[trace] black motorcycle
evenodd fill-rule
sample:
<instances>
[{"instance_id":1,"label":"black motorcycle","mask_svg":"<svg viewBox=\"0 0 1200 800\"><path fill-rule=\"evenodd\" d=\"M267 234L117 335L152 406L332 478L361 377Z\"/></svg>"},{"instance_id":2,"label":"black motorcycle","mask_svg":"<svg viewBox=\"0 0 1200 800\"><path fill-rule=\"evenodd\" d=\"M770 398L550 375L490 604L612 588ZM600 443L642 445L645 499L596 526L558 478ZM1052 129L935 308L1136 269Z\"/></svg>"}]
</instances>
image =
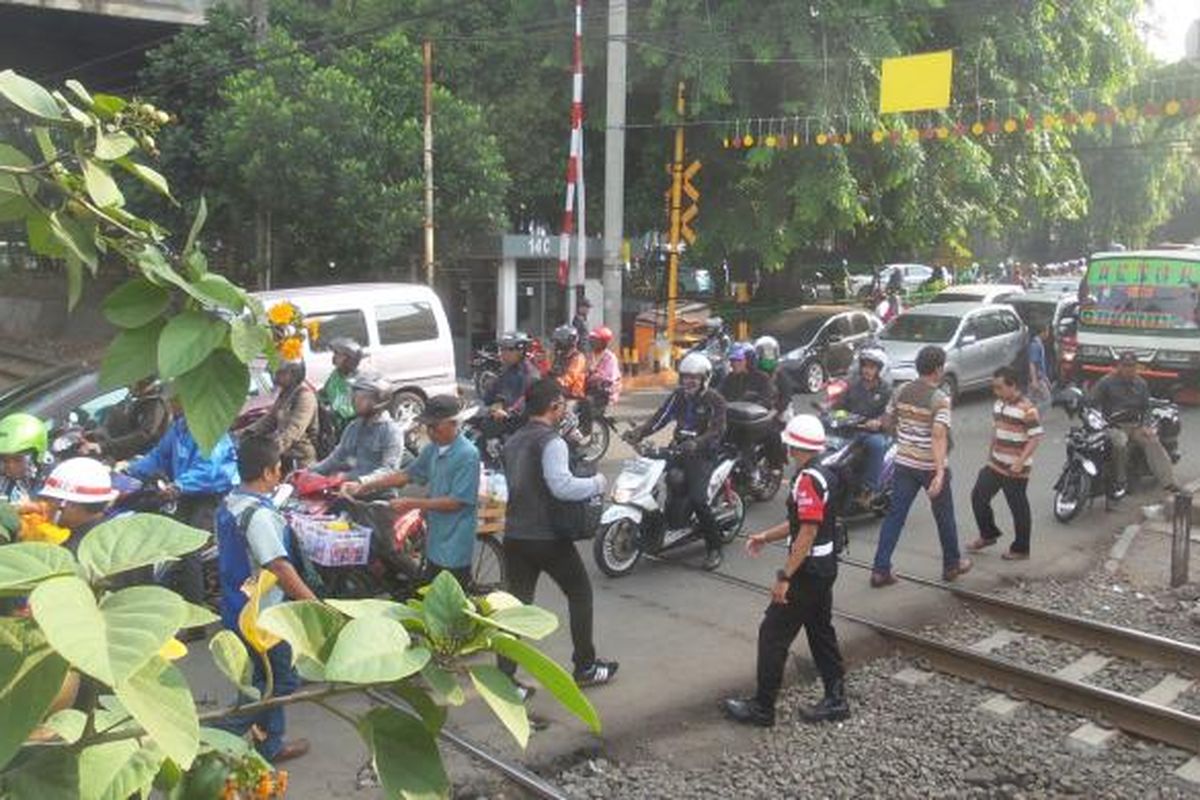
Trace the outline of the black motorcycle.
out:
<instances>
[{"instance_id":1,"label":"black motorcycle","mask_svg":"<svg viewBox=\"0 0 1200 800\"><path fill-rule=\"evenodd\" d=\"M497 344L493 342L476 350L472 356L470 363L472 378L477 397L483 398L490 390L500 374L503 368Z\"/></svg>"},{"instance_id":2,"label":"black motorcycle","mask_svg":"<svg viewBox=\"0 0 1200 800\"><path fill-rule=\"evenodd\" d=\"M783 478L783 464L778 463L782 445L777 446L782 428L776 412L752 401L734 401L727 404L726 418L727 428L722 445L724 453L735 459L732 477L735 488L744 499L756 501L769 502L779 491Z\"/></svg>"},{"instance_id":3,"label":"black motorcycle","mask_svg":"<svg viewBox=\"0 0 1200 800\"><path fill-rule=\"evenodd\" d=\"M840 517L847 518L868 515L883 517L890 507L892 479L894 471L895 443L891 442L884 455L880 479L880 491L868 494L864 490L863 478L868 454L866 448L857 438L860 433L873 432L865 426L866 417L839 409L829 410L816 405L821 420L826 430L826 449L821 458L821 465L830 469L838 476L839 494L837 500Z\"/></svg>"},{"instance_id":4,"label":"black motorcycle","mask_svg":"<svg viewBox=\"0 0 1200 800\"><path fill-rule=\"evenodd\" d=\"M1181 427L1178 406L1167 400L1152 398L1145 419L1120 418L1106 419L1100 410L1090 405L1081 389L1070 387L1058 393L1053 400L1053 405L1064 409L1070 418L1078 417L1081 424L1070 428L1067 438L1067 461L1054 486L1054 516L1064 524L1075 518L1084 506L1100 496L1105 496L1106 510L1124 495L1125 488L1117 485L1112 464L1113 449L1107 432L1115 425L1132 423L1143 424L1153 430L1174 464L1180 457L1178 441ZM1130 453L1127 473L1131 484L1152 474L1142 449L1134 448Z\"/></svg>"}]
</instances>

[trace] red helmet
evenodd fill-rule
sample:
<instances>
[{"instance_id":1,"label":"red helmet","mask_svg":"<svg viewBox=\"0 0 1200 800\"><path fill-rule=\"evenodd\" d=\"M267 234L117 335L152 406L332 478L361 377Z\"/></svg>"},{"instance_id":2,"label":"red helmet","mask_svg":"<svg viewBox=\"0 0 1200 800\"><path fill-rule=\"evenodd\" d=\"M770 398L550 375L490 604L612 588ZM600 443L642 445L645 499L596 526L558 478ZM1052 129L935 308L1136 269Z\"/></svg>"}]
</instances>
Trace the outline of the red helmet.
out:
<instances>
[{"instance_id":1,"label":"red helmet","mask_svg":"<svg viewBox=\"0 0 1200 800\"><path fill-rule=\"evenodd\" d=\"M612 341L614 335L610 328L602 325L592 330L589 335L589 340L593 342L606 346Z\"/></svg>"}]
</instances>

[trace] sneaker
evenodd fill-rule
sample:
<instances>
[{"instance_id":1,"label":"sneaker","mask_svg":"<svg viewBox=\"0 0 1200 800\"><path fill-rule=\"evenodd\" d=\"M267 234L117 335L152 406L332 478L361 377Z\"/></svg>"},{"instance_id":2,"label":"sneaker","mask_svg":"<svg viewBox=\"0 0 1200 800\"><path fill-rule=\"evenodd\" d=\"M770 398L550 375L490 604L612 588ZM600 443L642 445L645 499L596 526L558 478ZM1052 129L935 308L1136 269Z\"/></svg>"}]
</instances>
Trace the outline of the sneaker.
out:
<instances>
[{"instance_id":1,"label":"sneaker","mask_svg":"<svg viewBox=\"0 0 1200 800\"><path fill-rule=\"evenodd\" d=\"M574 674L574 680L580 688L605 684L613 680L619 668L618 662L610 661L595 660L590 666L582 670L577 670Z\"/></svg>"},{"instance_id":2,"label":"sneaker","mask_svg":"<svg viewBox=\"0 0 1200 800\"><path fill-rule=\"evenodd\" d=\"M870 578L870 584L871 588L882 588L897 583L897 579L891 571L882 572L878 571L872 571Z\"/></svg>"},{"instance_id":3,"label":"sneaker","mask_svg":"<svg viewBox=\"0 0 1200 800\"><path fill-rule=\"evenodd\" d=\"M514 680L515 687L522 703L526 702L536 694L536 687Z\"/></svg>"},{"instance_id":4,"label":"sneaker","mask_svg":"<svg viewBox=\"0 0 1200 800\"><path fill-rule=\"evenodd\" d=\"M966 574L971 570L973 563L970 559L963 558L955 565L943 570L943 580L947 582L955 581L959 577Z\"/></svg>"},{"instance_id":5,"label":"sneaker","mask_svg":"<svg viewBox=\"0 0 1200 800\"><path fill-rule=\"evenodd\" d=\"M986 538L981 536L966 547L972 552L976 552L992 546L999 540L996 538Z\"/></svg>"},{"instance_id":6,"label":"sneaker","mask_svg":"<svg viewBox=\"0 0 1200 800\"><path fill-rule=\"evenodd\" d=\"M718 569L721 565L723 561L722 551L718 550L708 550L702 566L705 571L712 571Z\"/></svg>"},{"instance_id":7,"label":"sneaker","mask_svg":"<svg viewBox=\"0 0 1200 800\"><path fill-rule=\"evenodd\" d=\"M1002 554L1002 559L1010 561L1022 561L1029 560L1030 556L1029 552L1023 552L1015 551L1010 549Z\"/></svg>"},{"instance_id":8,"label":"sneaker","mask_svg":"<svg viewBox=\"0 0 1200 800\"><path fill-rule=\"evenodd\" d=\"M735 698L728 698L721 702L722 711L731 719L740 723L766 728L773 727L775 723L775 716L774 709L766 709L754 698L739 699Z\"/></svg>"}]
</instances>

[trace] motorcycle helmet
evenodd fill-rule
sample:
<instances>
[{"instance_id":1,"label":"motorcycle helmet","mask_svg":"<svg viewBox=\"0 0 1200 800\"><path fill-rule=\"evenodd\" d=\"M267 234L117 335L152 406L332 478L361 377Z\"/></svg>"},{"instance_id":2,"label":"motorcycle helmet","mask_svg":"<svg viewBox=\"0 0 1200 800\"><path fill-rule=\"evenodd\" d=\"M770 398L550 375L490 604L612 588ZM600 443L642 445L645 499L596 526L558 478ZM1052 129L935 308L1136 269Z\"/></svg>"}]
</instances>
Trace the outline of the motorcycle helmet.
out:
<instances>
[{"instance_id":1,"label":"motorcycle helmet","mask_svg":"<svg viewBox=\"0 0 1200 800\"><path fill-rule=\"evenodd\" d=\"M881 348L873 346L868 346L858 351L855 360L855 372L860 374L862 363L873 363L878 367L879 373L879 379L882 381L890 381L890 362L886 352Z\"/></svg>"},{"instance_id":2,"label":"motorcycle helmet","mask_svg":"<svg viewBox=\"0 0 1200 800\"><path fill-rule=\"evenodd\" d=\"M780 349L779 341L770 335L765 335L758 338L754 343L754 349L756 353L759 367L763 370L769 372L773 371L778 364Z\"/></svg>"},{"instance_id":3,"label":"motorcycle helmet","mask_svg":"<svg viewBox=\"0 0 1200 800\"><path fill-rule=\"evenodd\" d=\"M589 340L593 347L602 348L607 348L613 339L614 335L611 329L602 325L592 330L589 334Z\"/></svg>"},{"instance_id":4,"label":"motorcycle helmet","mask_svg":"<svg viewBox=\"0 0 1200 800\"><path fill-rule=\"evenodd\" d=\"M791 418L781 436L784 445L790 448L812 452L821 452L825 449L826 437L824 426L816 416L809 414L801 414Z\"/></svg>"},{"instance_id":5,"label":"motorcycle helmet","mask_svg":"<svg viewBox=\"0 0 1200 800\"><path fill-rule=\"evenodd\" d=\"M355 340L349 337L336 337L329 344L329 348L333 353L342 355L348 359L348 365L352 371L356 370L365 354L364 348Z\"/></svg>"},{"instance_id":6,"label":"motorcycle helmet","mask_svg":"<svg viewBox=\"0 0 1200 800\"><path fill-rule=\"evenodd\" d=\"M530 336L522 331L515 331L502 334L497 341L498 348L502 350L518 350L523 354L527 352L531 344Z\"/></svg>"},{"instance_id":7,"label":"motorcycle helmet","mask_svg":"<svg viewBox=\"0 0 1200 800\"><path fill-rule=\"evenodd\" d=\"M705 331L707 336L714 336L722 332L724 325L723 319L719 317L709 317L705 323Z\"/></svg>"},{"instance_id":8,"label":"motorcycle helmet","mask_svg":"<svg viewBox=\"0 0 1200 800\"><path fill-rule=\"evenodd\" d=\"M698 376L700 380L699 391L704 391L711 377L713 369L710 359L701 353L689 353L679 362L678 371L681 381L683 377L689 375Z\"/></svg>"},{"instance_id":9,"label":"motorcycle helmet","mask_svg":"<svg viewBox=\"0 0 1200 800\"><path fill-rule=\"evenodd\" d=\"M728 361L732 362L737 361L751 361L755 352L753 346L747 343L740 342L735 344L729 349Z\"/></svg>"},{"instance_id":10,"label":"motorcycle helmet","mask_svg":"<svg viewBox=\"0 0 1200 800\"><path fill-rule=\"evenodd\" d=\"M392 392L391 384L377 373L365 372L357 375L351 383L351 390L356 397L361 394L371 399L371 413L385 408L391 398Z\"/></svg>"},{"instance_id":11,"label":"motorcycle helmet","mask_svg":"<svg viewBox=\"0 0 1200 800\"><path fill-rule=\"evenodd\" d=\"M294 361L282 361L276 371L276 383L279 376L288 376L291 380L290 386L298 386L304 382L306 378L306 366L304 360L296 360Z\"/></svg>"},{"instance_id":12,"label":"motorcycle helmet","mask_svg":"<svg viewBox=\"0 0 1200 800\"><path fill-rule=\"evenodd\" d=\"M104 504L115 500L119 493L113 486L111 470L106 465L92 458L81 457L69 459L56 466L46 480L39 494L43 497L84 504Z\"/></svg>"},{"instance_id":13,"label":"motorcycle helmet","mask_svg":"<svg viewBox=\"0 0 1200 800\"><path fill-rule=\"evenodd\" d=\"M39 462L43 459L48 448L48 433L46 425L35 416L25 413L15 413L0 420L0 456L15 456L31 451Z\"/></svg>"},{"instance_id":14,"label":"motorcycle helmet","mask_svg":"<svg viewBox=\"0 0 1200 800\"><path fill-rule=\"evenodd\" d=\"M578 342L578 332L573 326L565 324L557 327L553 332L551 338L556 350L562 351L569 350L577 346Z\"/></svg>"}]
</instances>

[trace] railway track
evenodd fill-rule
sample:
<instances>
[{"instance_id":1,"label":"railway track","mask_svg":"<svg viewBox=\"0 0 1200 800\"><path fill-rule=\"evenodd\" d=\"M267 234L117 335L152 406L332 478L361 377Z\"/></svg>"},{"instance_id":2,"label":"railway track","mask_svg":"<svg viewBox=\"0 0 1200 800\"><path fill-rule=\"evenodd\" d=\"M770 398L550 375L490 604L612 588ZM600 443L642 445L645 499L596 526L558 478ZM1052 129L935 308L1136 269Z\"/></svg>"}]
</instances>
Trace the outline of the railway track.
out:
<instances>
[{"instance_id":1,"label":"railway track","mask_svg":"<svg viewBox=\"0 0 1200 800\"><path fill-rule=\"evenodd\" d=\"M40 357L23 352L10 347L0 347L0 386L18 382L54 366L52 362Z\"/></svg>"},{"instance_id":2,"label":"railway track","mask_svg":"<svg viewBox=\"0 0 1200 800\"><path fill-rule=\"evenodd\" d=\"M1043 671L991 653L1002 644L1019 640L1021 634L1005 628L986 640L968 645L952 643L856 614L834 609L836 617L868 628L904 651L928 663L936 671L983 683L1000 693L994 706L1011 709L1020 704L1010 698L1017 697L1092 720L1091 726L1079 730L1079 741L1104 741L1116 729L1193 753L1200 753L1200 717L1169 706L1172 701L1189 688L1191 681L1178 676L1200 677L1200 646L1043 608L1025 605L947 584L897 573L899 578L950 593L962 603L990 617L1056 641L1080 645L1089 651L1082 657L1056 672ZM1087 683L1084 679L1109 665L1112 657L1128 659L1143 664L1152 664L1167 673L1158 686L1137 696ZM693 570L711 579L759 594L770 594L769 586L720 571L708 572L660 558L655 560ZM844 558L846 566L869 569L871 565Z\"/></svg>"}]
</instances>

